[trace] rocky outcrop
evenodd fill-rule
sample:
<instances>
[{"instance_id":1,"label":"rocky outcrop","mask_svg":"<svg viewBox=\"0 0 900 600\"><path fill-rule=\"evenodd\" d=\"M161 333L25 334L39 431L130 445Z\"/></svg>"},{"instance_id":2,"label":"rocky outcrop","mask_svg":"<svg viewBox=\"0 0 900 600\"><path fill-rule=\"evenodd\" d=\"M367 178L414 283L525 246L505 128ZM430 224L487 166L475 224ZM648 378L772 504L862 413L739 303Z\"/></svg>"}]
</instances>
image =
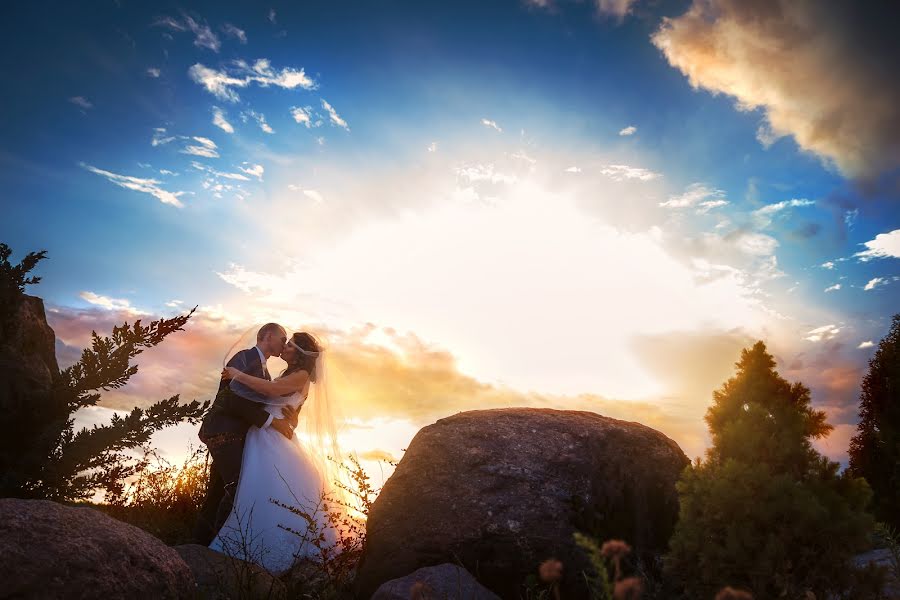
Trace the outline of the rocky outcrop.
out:
<instances>
[{"instance_id":1,"label":"rocky outcrop","mask_svg":"<svg viewBox=\"0 0 900 600\"><path fill-rule=\"evenodd\" d=\"M456 565L446 563L437 566L420 568L408 576L386 582L377 589L371 600L500 600L494 593L481 586L470 573Z\"/></svg>"},{"instance_id":2,"label":"rocky outcrop","mask_svg":"<svg viewBox=\"0 0 900 600\"><path fill-rule=\"evenodd\" d=\"M284 584L267 571L257 565L229 557L198 544L190 544L173 547L190 568L195 580L199 597L209 600L225 600L241 598L250 599L267 599L274 600L285 598L286 592Z\"/></svg>"},{"instance_id":3,"label":"rocky outcrop","mask_svg":"<svg viewBox=\"0 0 900 600\"><path fill-rule=\"evenodd\" d=\"M581 571L590 569L586 554L573 543L573 533L581 530L600 540L620 538L632 545L637 556L648 561L664 550L677 518L678 506L675 482L689 461L676 443L659 432L638 423L620 421L589 412L512 408L464 412L441 420L419 431L372 507L367 524L367 543L354 588L359 597L369 598L381 584L424 567L450 562L462 565L484 585L502 597L517 597L525 580L547 557L562 560L564 568L561 590L566 598L586 597Z\"/></svg>"},{"instance_id":4,"label":"rocky outcrop","mask_svg":"<svg viewBox=\"0 0 900 600\"><path fill-rule=\"evenodd\" d=\"M20 598L95 598L107 600L146 598L193 598L195 594L194 579L188 566L176 552L154 537L135 527L115 520L93 509L85 507L69 507L43 500L0 499L0 579L4 596Z\"/></svg>"}]
</instances>

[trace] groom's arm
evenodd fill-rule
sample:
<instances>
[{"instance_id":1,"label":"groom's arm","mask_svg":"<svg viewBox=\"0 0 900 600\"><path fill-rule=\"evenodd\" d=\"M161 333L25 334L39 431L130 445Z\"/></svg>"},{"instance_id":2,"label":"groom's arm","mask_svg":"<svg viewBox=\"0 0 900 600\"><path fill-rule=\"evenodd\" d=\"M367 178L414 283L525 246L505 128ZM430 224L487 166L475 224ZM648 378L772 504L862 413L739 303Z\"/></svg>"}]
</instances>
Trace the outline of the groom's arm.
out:
<instances>
[{"instance_id":1,"label":"groom's arm","mask_svg":"<svg viewBox=\"0 0 900 600\"><path fill-rule=\"evenodd\" d=\"M275 417L263 408L266 397L239 383L232 381L228 386L233 393L224 393L219 402L226 411L236 416L249 424L262 428L268 427ZM245 351L235 355L229 362L227 366L233 367L243 372L248 372L249 366Z\"/></svg>"}]
</instances>

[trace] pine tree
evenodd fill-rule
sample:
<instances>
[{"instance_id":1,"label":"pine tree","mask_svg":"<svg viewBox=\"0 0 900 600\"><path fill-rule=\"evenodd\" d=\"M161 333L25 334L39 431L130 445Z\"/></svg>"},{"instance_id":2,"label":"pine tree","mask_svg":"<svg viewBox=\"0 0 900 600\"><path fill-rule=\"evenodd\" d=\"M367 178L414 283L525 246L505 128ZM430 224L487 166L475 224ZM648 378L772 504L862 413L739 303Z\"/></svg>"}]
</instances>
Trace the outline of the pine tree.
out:
<instances>
[{"instance_id":1,"label":"pine tree","mask_svg":"<svg viewBox=\"0 0 900 600\"><path fill-rule=\"evenodd\" d=\"M115 415L110 423L75 431L73 414L81 408L97 405L104 390L122 388L138 370L130 361L145 349L158 345L170 334L181 331L194 310L187 314L142 325L140 321L115 327L110 338L93 332L91 347L83 351L80 360L62 372L54 373L52 384L46 389L33 390L31 382L6 381L3 395L3 431L0 455L0 497L44 498L65 501L89 498L99 489L114 495L120 494L125 479L134 473L136 463L127 453L148 442L151 435L161 429L184 421L197 422L209 404L196 401L180 405L178 395L159 401L146 409L134 408L126 417ZM32 253L17 265L10 264L11 249L5 244L0 244L0 342L6 343L18 334L16 316L26 299L24 288L41 280L27 275L46 256L46 252ZM26 399L40 402L24 402L25 393L36 392ZM16 374L14 361L7 373Z\"/></svg>"},{"instance_id":2,"label":"pine tree","mask_svg":"<svg viewBox=\"0 0 900 600\"><path fill-rule=\"evenodd\" d=\"M900 532L900 314L896 314L893 319L889 334L880 341L877 351L869 362L869 370L862 382L860 401L860 420L857 431L850 444L850 469L854 475L865 478L874 492L873 510L877 518Z\"/></svg>"},{"instance_id":3,"label":"pine tree","mask_svg":"<svg viewBox=\"0 0 900 600\"><path fill-rule=\"evenodd\" d=\"M812 409L809 389L799 383L790 383L777 374L774 361L761 341L742 351L736 374L713 394L713 402L705 417L713 440L704 460L699 459L685 470L677 485L680 501L680 516L665 562L669 577L684 588L689 598L710 598L725 584L750 589L758 600L782 597L801 597L808 589L820 597L849 586L849 557L865 543L874 522L863 510L872 495L864 480L839 474L839 465L818 454L810 442L831 432L823 412Z\"/></svg>"}]
</instances>

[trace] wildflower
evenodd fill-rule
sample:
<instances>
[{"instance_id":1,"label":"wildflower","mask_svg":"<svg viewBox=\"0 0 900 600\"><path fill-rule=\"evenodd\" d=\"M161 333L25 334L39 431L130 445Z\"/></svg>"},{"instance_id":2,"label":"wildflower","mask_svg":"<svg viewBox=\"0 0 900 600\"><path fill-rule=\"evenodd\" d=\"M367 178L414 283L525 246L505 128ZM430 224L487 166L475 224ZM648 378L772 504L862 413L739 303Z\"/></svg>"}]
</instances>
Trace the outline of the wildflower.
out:
<instances>
[{"instance_id":1,"label":"wildflower","mask_svg":"<svg viewBox=\"0 0 900 600\"><path fill-rule=\"evenodd\" d=\"M753 596L748 592L742 590L738 590L727 586L720 590L714 600L753 600Z\"/></svg>"},{"instance_id":2,"label":"wildflower","mask_svg":"<svg viewBox=\"0 0 900 600\"><path fill-rule=\"evenodd\" d=\"M539 578L544 583L554 583L558 581L562 578L562 570L563 566L561 561L552 558L543 561L539 567Z\"/></svg>"},{"instance_id":3,"label":"wildflower","mask_svg":"<svg viewBox=\"0 0 900 600\"><path fill-rule=\"evenodd\" d=\"M612 560L615 567L615 581L621 580L621 559L631 552L631 547L625 542L621 540L609 540L604 542L601 548L601 555Z\"/></svg>"},{"instance_id":4,"label":"wildflower","mask_svg":"<svg viewBox=\"0 0 900 600\"><path fill-rule=\"evenodd\" d=\"M629 577L616 582L615 584L613 596L615 600L639 600L643 590L643 585L641 579L634 577Z\"/></svg>"}]
</instances>

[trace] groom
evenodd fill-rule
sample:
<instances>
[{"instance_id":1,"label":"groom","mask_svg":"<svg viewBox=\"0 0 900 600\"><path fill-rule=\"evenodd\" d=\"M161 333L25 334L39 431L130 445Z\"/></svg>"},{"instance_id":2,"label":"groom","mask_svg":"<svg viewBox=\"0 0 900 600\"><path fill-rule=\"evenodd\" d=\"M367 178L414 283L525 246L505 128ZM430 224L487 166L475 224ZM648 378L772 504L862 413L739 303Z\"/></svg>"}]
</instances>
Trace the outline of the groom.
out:
<instances>
[{"instance_id":1,"label":"groom","mask_svg":"<svg viewBox=\"0 0 900 600\"><path fill-rule=\"evenodd\" d=\"M291 438L299 416L288 407L282 409L285 418L274 418L264 407L266 398L236 381L231 389L230 380L222 379L214 402L204 419L198 436L207 446L212 459L206 496L195 526L194 536L197 543L207 546L211 543L231 512L241 468L244 440L250 426L254 425L260 428L273 427L287 438ZM266 365L266 359L280 354L285 345L287 338L285 330L277 323L268 323L258 330L256 347L239 351L227 364L250 375L271 380Z\"/></svg>"}]
</instances>

